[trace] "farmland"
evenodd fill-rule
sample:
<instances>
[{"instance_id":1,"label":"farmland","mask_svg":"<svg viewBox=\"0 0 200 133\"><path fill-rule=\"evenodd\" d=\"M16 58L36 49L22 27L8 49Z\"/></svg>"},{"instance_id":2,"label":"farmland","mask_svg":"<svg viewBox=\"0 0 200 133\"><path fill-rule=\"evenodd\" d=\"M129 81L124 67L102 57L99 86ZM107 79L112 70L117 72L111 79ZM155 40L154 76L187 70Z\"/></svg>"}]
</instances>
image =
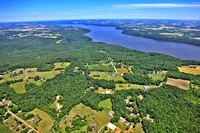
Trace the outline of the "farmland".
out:
<instances>
[{"instance_id":1,"label":"farmland","mask_svg":"<svg viewBox=\"0 0 200 133\"><path fill-rule=\"evenodd\" d=\"M178 79L168 78L167 81L167 83L165 83L173 86L176 86L182 89L187 90L190 88L190 81L186 80Z\"/></svg>"},{"instance_id":2,"label":"farmland","mask_svg":"<svg viewBox=\"0 0 200 133\"><path fill-rule=\"evenodd\" d=\"M179 71L185 73L193 74L196 75L200 75L200 66L199 66L189 65L191 66L186 66L178 67Z\"/></svg>"}]
</instances>

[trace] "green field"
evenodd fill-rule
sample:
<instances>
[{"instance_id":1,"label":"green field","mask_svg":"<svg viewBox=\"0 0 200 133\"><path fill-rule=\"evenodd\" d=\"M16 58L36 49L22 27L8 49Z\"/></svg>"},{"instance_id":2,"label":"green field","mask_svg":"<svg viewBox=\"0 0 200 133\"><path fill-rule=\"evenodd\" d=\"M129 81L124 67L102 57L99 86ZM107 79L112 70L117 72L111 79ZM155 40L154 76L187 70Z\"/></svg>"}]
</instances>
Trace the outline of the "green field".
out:
<instances>
[{"instance_id":1,"label":"green field","mask_svg":"<svg viewBox=\"0 0 200 133\"><path fill-rule=\"evenodd\" d=\"M105 112L107 112L111 110L112 108L112 104L110 99L110 98L103 101L101 101L98 105L98 107L103 107Z\"/></svg>"},{"instance_id":2,"label":"green field","mask_svg":"<svg viewBox=\"0 0 200 133\"><path fill-rule=\"evenodd\" d=\"M92 70L90 71L95 71L108 72L115 72L115 71L113 66L105 66L99 65L95 64L97 65L88 65L88 69Z\"/></svg>"},{"instance_id":3,"label":"green field","mask_svg":"<svg viewBox=\"0 0 200 133\"><path fill-rule=\"evenodd\" d=\"M167 71L161 71L156 74L154 73L152 74L148 74L150 78L151 77L154 81L158 80L163 81L165 77L164 75L166 75Z\"/></svg>"},{"instance_id":4,"label":"green field","mask_svg":"<svg viewBox=\"0 0 200 133\"><path fill-rule=\"evenodd\" d=\"M35 110L34 108L34 110L29 113L31 113L35 115L38 115L42 120L38 122L38 126L36 126L36 128L43 132L49 129L53 123L53 121L48 114L41 110L36 108Z\"/></svg>"},{"instance_id":5,"label":"green field","mask_svg":"<svg viewBox=\"0 0 200 133\"><path fill-rule=\"evenodd\" d=\"M133 84L116 84L116 90L125 90L134 89L138 89L143 88L143 85Z\"/></svg>"},{"instance_id":6,"label":"green field","mask_svg":"<svg viewBox=\"0 0 200 133\"><path fill-rule=\"evenodd\" d=\"M12 87L15 91L17 93L25 93L26 89L25 91L25 83L23 82L16 82L18 83L11 84L10 87Z\"/></svg>"},{"instance_id":7,"label":"green field","mask_svg":"<svg viewBox=\"0 0 200 133\"><path fill-rule=\"evenodd\" d=\"M113 81L125 81L122 76L121 74L113 72L112 73L110 72L102 72L92 71L90 74L91 77L98 79L115 80ZM99 75L99 77L94 77L94 75ZM114 75L115 76L112 75L113 73ZM112 76L109 76L110 75Z\"/></svg>"},{"instance_id":8,"label":"green field","mask_svg":"<svg viewBox=\"0 0 200 133\"><path fill-rule=\"evenodd\" d=\"M0 133L12 133L12 131L7 128L7 127L2 124L0 124Z\"/></svg>"},{"instance_id":9,"label":"green field","mask_svg":"<svg viewBox=\"0 0 200 133\"><path fill-rule=\"evenodd\" d=\"M142 126L143 125L139 123L135 125L134 132L137 133L143 133L144 132Z\"/></svg>"}]
</instances>

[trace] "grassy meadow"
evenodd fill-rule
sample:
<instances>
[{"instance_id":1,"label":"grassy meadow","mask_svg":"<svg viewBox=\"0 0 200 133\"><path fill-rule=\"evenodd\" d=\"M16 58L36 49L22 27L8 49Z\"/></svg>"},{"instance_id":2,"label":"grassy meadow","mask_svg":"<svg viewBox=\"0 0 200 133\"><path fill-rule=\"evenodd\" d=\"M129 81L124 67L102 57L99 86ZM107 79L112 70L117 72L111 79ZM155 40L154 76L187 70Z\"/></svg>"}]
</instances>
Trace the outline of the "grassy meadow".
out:
<instances>
[{"instance_id":1,"label":"grassy meadow","mask_svg":"<svg viewBox=\"0 0 200 133\"><path fill-rule=\"evenodd\" d=\"M41 110L36 108L35 110L34 108L34 110L29 113L31 113L37 116L38 115L41 120L36 124L35 124L37 129L38 129L43 132L49 129L53 123L53 121L48 114Z\"/></svg>"}]
</instances>

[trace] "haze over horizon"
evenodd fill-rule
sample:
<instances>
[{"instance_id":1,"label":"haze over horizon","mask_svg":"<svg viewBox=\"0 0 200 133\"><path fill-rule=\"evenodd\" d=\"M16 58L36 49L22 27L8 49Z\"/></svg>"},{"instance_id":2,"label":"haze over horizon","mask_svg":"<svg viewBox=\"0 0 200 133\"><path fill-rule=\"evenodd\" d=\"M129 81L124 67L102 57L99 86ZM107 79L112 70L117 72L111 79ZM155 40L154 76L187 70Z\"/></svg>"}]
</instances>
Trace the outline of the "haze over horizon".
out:
<instances>
[{"instance_id":1,"label":"haze over horizon","mask_svg":"<svg viewBox=\"0 0 200 133\"><path fill-rule=\"evenodd\" d=\"M196 20L200 20L200 4L199 0L187 1L189 0L175 0L177 1L169 0L165 0L161 2L157 0L142 1L142 2L138 0L134 1L132 0L128 1L122 0L97 0L93 1L87 0L78 0L74 1L64 0L32 0L26 1L28 0L12 0L8 1L4 0L0 0L0 22L5 22L28 21L54 20L80 19L177 19Z\"/></svg>"}]
</instances>

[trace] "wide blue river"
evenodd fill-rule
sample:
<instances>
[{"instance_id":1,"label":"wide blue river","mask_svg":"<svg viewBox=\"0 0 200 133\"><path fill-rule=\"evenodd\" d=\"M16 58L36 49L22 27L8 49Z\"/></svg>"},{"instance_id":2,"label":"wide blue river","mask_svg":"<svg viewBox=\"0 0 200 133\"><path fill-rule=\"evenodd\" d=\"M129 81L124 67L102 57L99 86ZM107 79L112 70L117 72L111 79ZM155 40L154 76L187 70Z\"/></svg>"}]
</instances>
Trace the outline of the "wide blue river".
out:
<instances>
[{"instance_id":1,"label":"wide blue river","mask_svg":"<svg viewBox=\"0 0 200 133\"><path fill-rule=\"evenodd\" d=\"M178 43L170 42L166 42L158 41L146 38L138 37L122 34L122 30L118 30L114 27L98 26L91 25L73 24L68 24L71 26L89 29L91 30L91 32L84 34L87 36L93 39L93 42L104 42L110 44L114 44L123 46L128 48L137 50L145 52L154 52L161 53L175 57L185 60L196 60L200 61L200 47L192 45Z\"/></svg>"}]
</instances>

